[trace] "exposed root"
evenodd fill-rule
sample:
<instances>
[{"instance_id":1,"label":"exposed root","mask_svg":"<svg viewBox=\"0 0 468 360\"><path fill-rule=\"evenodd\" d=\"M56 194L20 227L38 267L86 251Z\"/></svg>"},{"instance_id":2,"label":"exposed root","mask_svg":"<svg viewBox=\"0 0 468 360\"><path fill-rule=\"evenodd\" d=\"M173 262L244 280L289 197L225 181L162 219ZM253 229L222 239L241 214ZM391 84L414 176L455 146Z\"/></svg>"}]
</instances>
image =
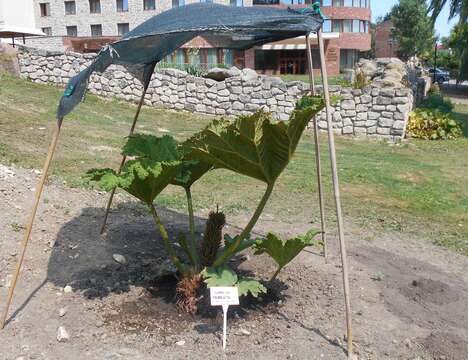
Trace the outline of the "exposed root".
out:
<instances>
[{"instance_id":1,"label":"exposed root","mask_svg":"<svg viewBox=\"0 0 468 360\"><path fill-rule=\"evenodd\" d=\"M198 293L202 280L201 274L197 274L190 277L186 277L181 279L178 284L176 289L177 299L177 304L180 308L189 313L194 314L197 312L197 307L199 299Z\"/></svg>"}]
</instances>

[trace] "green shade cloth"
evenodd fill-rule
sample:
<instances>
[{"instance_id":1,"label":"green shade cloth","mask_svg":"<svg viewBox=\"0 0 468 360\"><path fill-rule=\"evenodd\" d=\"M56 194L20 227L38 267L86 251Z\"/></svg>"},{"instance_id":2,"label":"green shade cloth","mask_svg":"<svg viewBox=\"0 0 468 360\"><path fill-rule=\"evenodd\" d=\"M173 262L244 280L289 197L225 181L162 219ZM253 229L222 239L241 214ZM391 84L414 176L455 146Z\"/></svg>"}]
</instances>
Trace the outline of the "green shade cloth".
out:
<instances>
[{"instance_id":1,"label":"green shade cloth","mask_svg":"<svg viewBox=\"0 0 468 360\"><path fill-rule=\"evenodd\" d=\"M230 6L208 3L197 3L172 9L155 16L140 25L128 33L120 40L104 47L90 65L70 80L58 107L57 117L62 118L69 113L84 99L89 78L93 72L103 73L111 64L122 65L134 76L140 80L145 88L149 84L155 65L165 57L192 39L201 35L218 48L236 49L240 50L267 43L305 35L316 32L321 28L323 21L320 16L311 12L300 12L290 9L258 6L250 7L242 7Z\"/></svg>"}]
</instances>

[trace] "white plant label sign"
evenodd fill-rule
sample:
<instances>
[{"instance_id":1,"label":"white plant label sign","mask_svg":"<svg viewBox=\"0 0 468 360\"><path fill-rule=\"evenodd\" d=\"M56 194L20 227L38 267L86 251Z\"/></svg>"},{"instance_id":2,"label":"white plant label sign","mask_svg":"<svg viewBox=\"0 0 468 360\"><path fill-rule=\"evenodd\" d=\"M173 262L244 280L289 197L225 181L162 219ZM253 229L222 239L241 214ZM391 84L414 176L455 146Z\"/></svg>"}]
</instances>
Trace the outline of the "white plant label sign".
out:
<instances>
[{"instance_id":1,"label":"white plant label sign","mask_svg":"<svg viewBox=\"0 0 468 360\"><path fill-rule=\"evenodd\" d=\"M229 305L239 305L238 287L211 287L210 290L211 306L222 306L223 312L223 351L226 347L227 327L227 313Z\"/></svg>"}]
</instances>

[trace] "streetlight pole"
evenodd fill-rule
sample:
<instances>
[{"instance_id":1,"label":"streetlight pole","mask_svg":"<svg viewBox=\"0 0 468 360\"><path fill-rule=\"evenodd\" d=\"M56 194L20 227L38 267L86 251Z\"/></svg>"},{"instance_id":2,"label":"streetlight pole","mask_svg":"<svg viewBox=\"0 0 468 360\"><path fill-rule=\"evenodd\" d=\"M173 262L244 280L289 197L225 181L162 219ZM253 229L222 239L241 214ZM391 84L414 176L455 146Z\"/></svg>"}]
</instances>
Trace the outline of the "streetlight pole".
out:
<instances>
[{"instance_id":1,"label":"streetlight pole","mask_svg":"<svg viewBox=\"0 0 468 360\"><path fill-rule=\"evenodd\" d=\"M438 41L437 37L435 41L434 56L434 65L433 82L435 85L437 78L436 78L437 60L438 42Z\"/></svg>"}]
</instances>

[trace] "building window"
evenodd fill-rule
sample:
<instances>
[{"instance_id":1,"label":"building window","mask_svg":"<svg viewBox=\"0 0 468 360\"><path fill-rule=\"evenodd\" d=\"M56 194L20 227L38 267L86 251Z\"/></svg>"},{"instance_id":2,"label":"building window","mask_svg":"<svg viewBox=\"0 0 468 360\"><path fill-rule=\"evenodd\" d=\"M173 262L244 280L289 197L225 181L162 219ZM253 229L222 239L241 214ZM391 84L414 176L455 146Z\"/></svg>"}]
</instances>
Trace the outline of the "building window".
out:
<instances>
[{"instance_id":1,"label":"building window","mask_svg":"<svg viewBox=\"0 0 468 360\"><path fill-rule=\"evenodd\" d=\"M185 4L185 0L172 0L172 6L173 8L178 7L184 6Z\"/></svg>"},{"instance_id":2,"label":"building window","mask_svg":"<svg viewBox=\"0 0 468 360\"><path fill-rule=\"evenodd\" d=\"M78 35L77 26L67 26L67 28L66 26L67 36L72 37L77 37Z\"/></svg>"},{"instance_id":3,"label":"building window","mask_svg":"<svg viewBox=\"0 0 468 360\"><path fill-rule=\"evenodd\" d=\"M321 0L322 6L347 7L366 8L370 8L370 1L372 0Z\"/></svg>"},{"instance_id":4,"label":"building window","mask_svg":"<svg viewBox=\"0 0 468 360\"><path fill-rule=\"evenodd\" d=\"M335 32L342 32L342 20L332 20L332 31Z\"/></svg>"},{"instance_id":5,"label":"building window","mask_svg":"<svg viewBox=\"0 0 468 360\"><path fill-rule=\"evenodd\" d=\"M129 11L128 0L116 0L116 4L117 12L127 12Z\"/></svg>"},{"instance_id":6,"label":"building window","mask_svg":"<svg viewBox=\"0 0 468 360\"><path fill-rule=\"evenodd\" d=\"M52 36L52 28L50 27L43 27L45 28L41 28L41 31L47 36Z\"/></svg>"},{"instance_id":7,"label":"building window","mask_svg":"<svg viewBox=\"0 0 468 360\"><path fill-rule=\"evenodd\" d=\"M347 19L343 20L332 20L332 32L345 32L364 33L368 33L368 22L364 20L350 20ZM327 25L325 20L323 27L323 32L328 32L325 30Z\"/></svg>"},{"instance_id":8,"label":"building window","mask_svg":"<svg viewBox=\"0 0 468 360\"><path fill-rule=\"evenodd\" d=\"M51 16L50 15L50 4L48 3L40 3L40 9L41 17Z\"/></svg>"},{"instance_id":9,"label":"building window","mask_svg":"<svg viewBox=\"0 0 468 360\"><path fill-rule=\"evenodd\" d=\"M154 10L156 9L155 0L144 0L144 10Z\"/></svg>"},{"instance_id":10,"label":"building window","mask_svg":"<svg viewBox=\"0 0 468 360\"><path fill-rule=\"evenodd\" d=\"M89 0L90 12L91 13L101 13L101 11L100 0Z\"/></svg>"},{"instance_id":11,"label":"building window","mask_svg":"<svg viewBox=\"0 0 468 360\"><path fill-rule=\"evenodd\" d=\"M102 25L100 24L92 24L94 25L90 25L91 31L91 36L95 37L99 37L102 36Z\"/></svg>"},{"instance_id":12,"label":"building window","mask_svg":"<svg viewBox=\"0 0 468 360\"><path fill-rule=\"evenodd\" d=\"M360 20L353 20L352 27L352 32L359 33L360 31Z\"/></svg>"},{"instance_id":13,"label":"building window","mask_svg":"<svg viewBox=\"0 0 468 360\"><path fill-rule=\"evenodd\" d=\"M280 4L280 0L253 0L253 5L278 5Z\"/></svg>"},{"instance_id":14,"label":"building window","mask_svg":"<svg viewBox=\"0 0 468 360\"><path fill-rule=\"evenodd\" d=\"M328 20L324 20L322 30L324 32L331 32L332 30L331 20L330 20L326 19Z\"/></svg>"},{"instance_id":15,"label":"building window","mask_svg":"<svg viewBox=\"0 0 468 360\"><path fill-rule=\"evenodd\" d=\"M278 0L273 4L279 4L280 2L287 5L302 5L311 3L310 0Z\"/></svg>"},{"instance_id":16,"label":"building window","mask_svg":"<svg viewBox=\"0 0 468 360\"><path fill-rule=\"evenodd\" d=\"M243 0L230 0L230 5L232 6L236 6L240 7L244 6L243 4Z\"/></svg>"},{"instance_id":17,"label":"building window","mask_svg":"<svg viewBox=\"0 0 468 360\"><path fill-rule=\"evenodd\" d=\"M352 49L341 49L340 52L340 70L342 71L346 69L350 69L354 68L355 65L359 59L360 55L358 50Z\"/></svg>"},{"instance_id":18,"label":"building window","mask_svg":"<svg viewBox=\"0 0 468 360\"><path fill-rule=\"evenodd\" d=\"M72 15L76 14L76 5L75 1L66 1L64 2L65 8L65 14L68 15Z\"/></svg>"},{"instance_id":19,"label":"building window","mask_svg":"<svg viewBox=\"0 0 468 360\"><path fill-rule=\"evenodd\" d=\"M199 49L191 48L193 49L190 49L188 54L189 58L188 60L188 64L193 65L200 65L201 61L201 56L200 58L201 53Z\"/></svg>"},{"instance_id":20,"label":"building window","mask_svg":"<svg viewBox=\"0 0 468 360\"><path fill-rule=\"evenodd\" d=\"M343 32L352 32L352 30L353 20L342 20L343 26Z\"/></svg>"},{"instance_id":21,"label":"building window","mask_svg":"<svg viewBox=\"0 0 468 360\"><path fill-rule=\"evenodd\" d=\"M129 32L129 23L119 23L117 24L118 34L120 36L122 36Z\"/></svg>"},{"instance_id":22,"label":"building window","mask_svg":"<svg viewBox=\"0 0 468 360\"><path fill-rule=\"evenodd\" d=\"M223 60L224 65L229 66L227 67L232 67L234 63L234 57L233 50L229 49L223 49L224 61Z\"/></svg>"},{"instance_id":23,"label":"building window","mask_svg":"<svg viewBox=\"0 0 468 360\"><path fill-rule=\"evenodd\" d=\"M360 27L359 32L363 33L367 33L368 31L368 25L367 21L365 21L361 20L360 23Z\"/></svg>"}]
</instances>

